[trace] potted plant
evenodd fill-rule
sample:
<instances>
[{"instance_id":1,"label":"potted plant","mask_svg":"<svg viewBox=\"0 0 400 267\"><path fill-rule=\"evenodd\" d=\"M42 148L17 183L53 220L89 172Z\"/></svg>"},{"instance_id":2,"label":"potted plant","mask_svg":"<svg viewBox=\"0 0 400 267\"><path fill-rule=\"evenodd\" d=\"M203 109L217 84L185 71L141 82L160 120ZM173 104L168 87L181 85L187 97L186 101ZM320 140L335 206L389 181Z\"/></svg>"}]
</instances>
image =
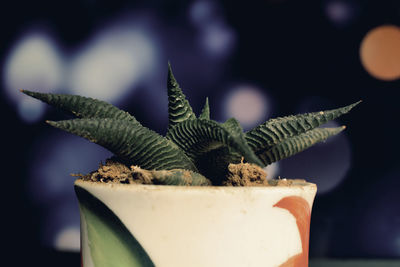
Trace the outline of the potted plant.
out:
<instances>
[{"instance_id":1,"label":"potted plant","mask_svg":"<svg viewBox=\"0 0 400 267\"><path fill-rule=\"evenodd\" d=\"M175 79L169 66L168 76L169 122L166 137L162 136L141 125L133 116L105 102L75 95L47 94L22 90L22 92L75 115L77 119L46 122L53 126L85 138L110 150L115 156L99 166L98 170L86 175L80 175L75 184L75 190L80 204L81 220L81 244L82 266L86 267L163 266L308 266L308 246L311 208L317 190L316 185L302 180L267 180L262 167L297 153L342 131L345 127L323 128L319 126L348 112L358 103L332 110L302 114L271 119L247 132L243 131L238 121L233 118L221 123L211 120L208 99L200 115L196 116Z\"/></svg>"}]
</instances>

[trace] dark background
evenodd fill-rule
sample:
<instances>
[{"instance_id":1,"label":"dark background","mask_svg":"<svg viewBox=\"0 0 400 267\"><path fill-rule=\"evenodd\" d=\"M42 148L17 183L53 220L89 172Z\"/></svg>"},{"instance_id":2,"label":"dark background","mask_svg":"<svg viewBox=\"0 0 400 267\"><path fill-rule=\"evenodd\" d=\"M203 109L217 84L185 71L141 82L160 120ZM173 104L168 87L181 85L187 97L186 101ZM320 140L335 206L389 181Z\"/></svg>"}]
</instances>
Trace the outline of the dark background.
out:
<instances>
[{"instance_id":1,"label":"dark background","mask_svg":"<svg viewBox=\"0 0 400 267\"><path fill-rule=\"evenodd\" d=\"M13 1L1 6L1 26L0 60L2 72L1 103L3 147L2 218L7 251L19 255L15 260L62 266L77 265L80 257L75 252L61 253L60 249L71 251L74 247L56 245L57 236L64 228L76 230L80 223L72 188L73 179L68 173L90 171L109 154L95 146L44 125L44 120L66 118L59 112L47 107L36 119L25 119L18 106L24 97L10 95L10 85L7 81L7 65L16 46L33 32L40 32L52 38L63 55L63 62L67 62L105 29L111 32L124 23L149 32L156 52L148 76L129 86L122 96L110 101L134 115L145 125L163 134L167 124L165 82L167 61L171 61L176 76L196 112L200 111L206 96L210 97L211 115L214 119L223 120L227 118L226 106L233 88L253 88L264 97L267 113L263 118L255 118L250 127L259 120L301 112L333 108L346 105L362 99L363 103L336 123L348 125L345 133L280 164L275 176L310 179L323 189L317 196L313 208L310 243L310 257L353 258L398 258L400 254L400 171L397 154L399 149L398 129L399 111L398 96L399 80L385 81L374 78L362 67L359 54L361 41L371 29L385 24L400 25L400 1L297 1L291 0L257 1L201 1ZM209 38L227 35L220 43L207 43L202 39L214 25L217 33ZM331 15L329 7L338 3L346 11L344 15ZM66 82L57 87L58 92L71 92ZM40 81L25 89L50 91L37 87L46 82ZM97 97L96 92L82 90L82 94ZM51 175L58 171L61 180L52 180Z\"/></svg>"}]
</instances>

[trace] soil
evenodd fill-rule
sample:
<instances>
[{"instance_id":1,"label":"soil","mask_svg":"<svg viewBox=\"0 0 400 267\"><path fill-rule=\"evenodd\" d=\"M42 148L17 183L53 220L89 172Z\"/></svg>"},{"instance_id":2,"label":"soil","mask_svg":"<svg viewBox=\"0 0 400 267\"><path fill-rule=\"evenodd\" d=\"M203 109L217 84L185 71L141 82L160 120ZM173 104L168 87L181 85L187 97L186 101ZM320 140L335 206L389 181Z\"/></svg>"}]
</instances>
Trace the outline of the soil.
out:
<instances>
[{"instance_id":1,"label":"soil","mask_svg":"<svg viewBox=\"0 0 400 267\"><path fill-rule=\"evenodd\" d=\"M153 171L144 170L139 167L135 166L128 167L124 164L113 159L107 159L105 164L101 163L97 170L85 175L81 174L72 174L72 176L76 176L85 181L99 182L104 183L133 184L153 184ZM262 168L256 165L244 162L237 164L229 164L228 169L228 179L221 184L224 186L283 186L300 185L306 183L306 181L298 179L293 180L283 179L278 179L266 180L267 173Z\"/></svg>"},{"instance_id":2,"label":"soil","mask_svg":"<svg viewBox=\"0 0 400 267\"><path fill-rule=\"evenodd\" d=\"M164 176L168 176L171 171L165 170L159 171L155 174L156 171L146 170L141 168L137 166L132 166L129 168L124 164L112 159L108 159L104 164L100 164L98 169L86 175L78 174L73 174L73 176L76 176L85 181L99 182L104 183L136 184L155 184L160 177ZM183 170L183 177L189 185L192 181L192 177L189 171Z\"/></svg>"},{"instance_id":3,"label":"soil","mask_svg":"<svg viewBox=\"0 0 400 267\"><path fill-rule=\"evenodd\" d=\"M87 181L97 182L110 183L120 183L124 184L137 183L133 178L132 171L125 165L119 162L115 161L111 159L107 159L105 164L100 163L99 168L96 170L86 175L76 174L72 176L79 176L82 180Z\"/></svg>"},{"instance_id":4,"label":"soil","mask_svg":"<svg viewBox=\"0 0 400 267\"><path fill-rule=\"evenodd\" d=\"M266 178L267 174L262 168L256 165L248 163L242 163L236 164L229 164L228 169L228 176L227 180L223 182L223 185L230 186L268 186L269 184Z\"/></svg>"}]
</instances>

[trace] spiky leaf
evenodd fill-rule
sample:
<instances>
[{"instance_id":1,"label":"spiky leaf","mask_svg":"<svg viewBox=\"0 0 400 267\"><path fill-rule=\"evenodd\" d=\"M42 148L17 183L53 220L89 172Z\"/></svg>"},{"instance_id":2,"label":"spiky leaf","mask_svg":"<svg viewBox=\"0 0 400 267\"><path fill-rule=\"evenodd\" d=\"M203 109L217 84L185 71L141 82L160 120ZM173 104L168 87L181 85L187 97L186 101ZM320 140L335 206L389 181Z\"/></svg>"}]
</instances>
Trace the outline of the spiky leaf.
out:
<instances>
[{"instance_id":1,"label":"spiky leaf","mask_svg":"<svg viewBox=\"0 0 400 267\"><path fill-rule=\"evenodd\" d=\"M168 130L167 138L171 140L175 143L194 161L200 156L205 154L213 150L226 146L231 150L240 153L248 162L261 165L260 161L247 144L237 133L233 134L233 131L227 130L225 125L223 126L216 122L211 120L201 120L198 119L194 120L188 120L176 125L169 131Z\"/></svg>"},{"instance_id":2,"label":"spiky leaf","mask_svg":"<svg viewBox=\"0 0 400 267\"><path fill-rule=\"evenodd\" d=\"M241 162L242 158L241 154L226 146L224 146L213 150L203 155L199 155L196 159L196 166L200 173L212 180L214 185L221 185L226 178L228 171L228 164L232 163L236 164Z\"/></svg>"},{"instance_id":3,"label":"spiky leaf","mask_svg":"<svg viewBox=\"0 0 400 267\"><path fill-rule=\"evenodd\" d=\"M226 176L228 172L228 165L232 163L236 164L241 162L243 155L236 150L228 146L224 146L213 150L205 154L197 156L195 162L197 167L202 174L212 179L214 184L221 184ZM224 129L228 131L230 135L241 143L246 147L245 150L252 150L248 146L246 142L244 133L242 128L237 120L232 117L222 124L220 124Z\"/></svg>"},{"instance_id":4,"label":"spiky leaf","mask_svg":"<svg viewBox=\"0 0 400 267\"><path fill-rule=\"evenodd\" d=\"M20 90L25 94L40 100L48 104L61 109L74 115L80 118L110 118L118 120L125 120L133 123L134 124L140 124L136 119L127 112L121 110L109 103L99 100L91 98L75 95L60 94L42 93L29 91L25 90Z\"/></svg>"},{"instance_id":5,"label":"spiky leaf","mask_svg":"<svg viewBox=\"0 0 400 267\"><path fill-rule=\"evenodd\" d=\"M137 165L145 169L167 170L174 169L184 169L196 171L197 169L188 157L175 144L156 133L142 126L128 124L124 121L111 119L75 119L53 122L54 121L47 122L51 125L71 133L85 138L108 149L120 158L132 165Z\"/></svg>"},{"instance_id":6,"label":"spiky leaf","mask_svg":"<svg viewBox=\"0 0 400 267\"><path fill-rule=\"evenodd\" d=\"M283 159L289 157L310 147L317 143L325 140L329 137L335 135L339 133L345 129L344 125L343 127L329 128L316 128L296 136L285 139L284 141L273 146L267 150L258 150L254 152L258 155L265 165L268 165L272 163Z\"/></svg>"},{"instance_id":7,"label":"spiky leaf","mask_svg":"<svg viewBox=\"0 0 400 267\"><path fill-rule=\"evenodd\" d=\"M274 145L279 143L288 138L295 136L313 129L331 120L335 119L344 114L347 113L354 107L362 101L360 101L344 107L331 110L316 112L295 115L271 119L246 133L246 138L247 142L252 149L256 151L257 150L268 149Z\"/></svg>"},{"instance_id":8,"label":"spiky leaf","mask_svg":"<svg viewBox=\"0 0 400 267\"><path fill-rule=\"evenodd\" d=\"M168 78L167 82L168 96L168 101L169 123L168 128L170 129L175 125L186 120L195 119L196 117L189 103L178 84L172 72L172 67L168 63Z\"/></svg>"},{"instance_id":9,"label":"spiky leaf","mask_svg":"<svg viewBox=\"0 0 400 267\"><path fill-rule=\"evenodd\" d=\"M198 118L201 119L209 120L210 118L210 116L209 101L207 96L205 104L201 112L201 113Z\"/></svg>"}]
</instances>

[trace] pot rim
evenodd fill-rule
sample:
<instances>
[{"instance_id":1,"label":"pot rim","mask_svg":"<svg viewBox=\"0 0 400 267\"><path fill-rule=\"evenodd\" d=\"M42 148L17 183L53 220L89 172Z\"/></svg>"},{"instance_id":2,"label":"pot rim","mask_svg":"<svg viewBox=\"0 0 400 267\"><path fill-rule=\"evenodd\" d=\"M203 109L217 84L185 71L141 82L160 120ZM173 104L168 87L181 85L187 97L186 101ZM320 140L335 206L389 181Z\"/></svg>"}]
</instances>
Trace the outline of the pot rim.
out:
<instances>
[{"instance_id":1,"label":"pot rim","mask_svg":"<svg viewBox=\"0 0 400 267\"><path fill-rule=\"evenodd\" d=\"M289 185L260 186L217 186L213 185L209 186L188 186L166 185L135 184L104 183L102 182L87 181L80 179L76 179L74 183L75 186L87 186L101 188L119 189L124 190L138 189L164 191L214 191L216 192L221 191L225 192L248 191L271 191L283 189L292 189L299 190L297 189L308 190L313 191L317 189L317 185L313 183L307 182L303 180L293 179L284 179L290 181L294 181Z\"/></svg>"}]
</instances>

